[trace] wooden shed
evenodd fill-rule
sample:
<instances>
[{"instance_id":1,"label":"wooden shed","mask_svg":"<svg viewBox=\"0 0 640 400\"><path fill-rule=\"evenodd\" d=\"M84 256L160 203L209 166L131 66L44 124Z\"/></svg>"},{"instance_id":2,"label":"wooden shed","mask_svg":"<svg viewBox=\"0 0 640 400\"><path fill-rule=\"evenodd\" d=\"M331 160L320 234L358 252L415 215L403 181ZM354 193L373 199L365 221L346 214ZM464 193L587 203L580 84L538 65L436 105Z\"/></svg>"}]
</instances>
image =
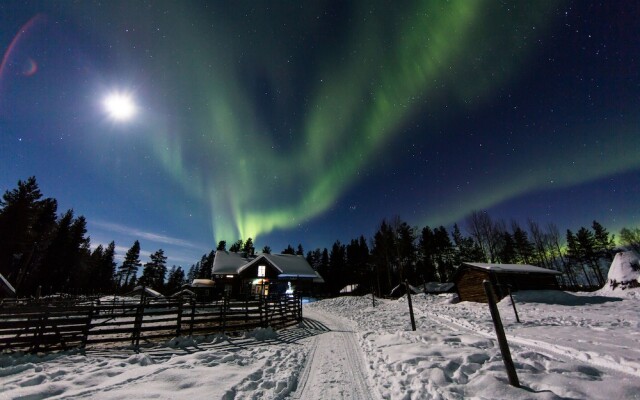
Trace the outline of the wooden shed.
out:
<instances>
[{"instance_id":1,"label":"wooden shed","mask_svg":"<svg viewBox=\"0 0 640 400\"><path fill-rule=\"evenodd\" d=\"M508 287L514 292L520 290L558 290L559 288L556 276L560 275L560 272L525 264L501 264L479 263L464 263L459 267L454 279L460 301L487 302L482 282L488 279L492 284L496 295L499 300L508 295Z\"/></svg>"}]
</instances>

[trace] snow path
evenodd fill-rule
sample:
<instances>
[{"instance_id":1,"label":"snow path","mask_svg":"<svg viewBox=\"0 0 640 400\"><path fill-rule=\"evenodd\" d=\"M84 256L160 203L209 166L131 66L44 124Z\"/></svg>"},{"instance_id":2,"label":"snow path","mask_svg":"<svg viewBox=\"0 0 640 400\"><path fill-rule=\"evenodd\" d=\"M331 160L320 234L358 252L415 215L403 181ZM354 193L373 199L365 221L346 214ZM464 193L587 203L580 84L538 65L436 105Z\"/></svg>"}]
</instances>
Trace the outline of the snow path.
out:
<instances>
[{"instance_id":1,"label":"snow path","mask_svg":"<svg viewBox=\"0 0 640 400\"><path fill-rule=\"evenodd\" d=\"M637 377L640 377L640 365L637 361L629 360L619 360L609 356L604 355L594 351L587 351L579 349L575 347L553 343L537 338L530 338L507 331L506 336L509 344L515 344L529 348L543 354L560 356L565 359L588 364L595 367L607 369L613 372L619 372ZM492 325L490 326L477 324L470 320L461 319L446 314L435 312L416 311L421 315L434 321L446 326L452 324L466 331L479 334L492 340L496 340L496 335ZM562 341L562 338L554 338L558 341Z\"/></svg>"},{"instance_id":2,"label":"snow path","mask_svg":"<svg viewBox=\"0 0 640 400\"><path fill-rule=\"evenodd\" d=\"M292 398L309 400L320 399L376 399L380 398L379 394L372 391L361 349L357 342L356 334L352 327L342 318L317 310L305 309L305 318L313 320L325 326L329 331L314 337L311 342L306 364L299 378L297 391L292 394Z\"/></svg>"}]
</instances>

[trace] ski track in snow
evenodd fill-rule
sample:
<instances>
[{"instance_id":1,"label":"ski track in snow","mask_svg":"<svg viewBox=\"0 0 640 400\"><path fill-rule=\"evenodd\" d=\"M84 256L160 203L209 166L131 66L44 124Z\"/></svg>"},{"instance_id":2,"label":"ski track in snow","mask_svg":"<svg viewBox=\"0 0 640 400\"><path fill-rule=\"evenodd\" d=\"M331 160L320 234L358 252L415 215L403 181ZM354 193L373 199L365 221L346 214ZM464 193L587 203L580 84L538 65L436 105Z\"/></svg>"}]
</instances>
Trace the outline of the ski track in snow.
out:
<instances>
[{"instance_id":1,"label":"ski track in snow","mask_svg":"<svg viewBox=\"0 0 640 400\"><path fill-rule=\"evenodd\" d=\"M625 365L613 360L609 360L598 353L582 351L578 349L551 343L542 340L526 338L512 333L506 333L507 342L510 344L514 343L531 349L543 354L548 355L552 354L566 359L589 364L595 367L606 369L613 372L619 372L635 376L640 378L640 370L636 364ZM484 327L467 320L463 320L452 316L436 312L432 313L428 313L419 310L415 312L448 327L452 324L457 327L472 333L476 333L491 339L496 339L496 333L492 330L488 330Z\"/></svg>"},{"instance_id":2,"label":"ski track in snow","mask_svg":"<svg viewBox=\"0 0 640 400\"><path fill-rule=\"evenodd\" d=\"M298 382L298 390L292 394L292 398L309 400L320 399L343 399L364 400L381 398L378 394L370 390L372 386L369 381L361 349L356 340L356 335L351 326L341 318L316 310L305 309L305 317L319 322L327 327L329 331L313 338L307 358L306 364Z\"/></svg>"}]
</instances>

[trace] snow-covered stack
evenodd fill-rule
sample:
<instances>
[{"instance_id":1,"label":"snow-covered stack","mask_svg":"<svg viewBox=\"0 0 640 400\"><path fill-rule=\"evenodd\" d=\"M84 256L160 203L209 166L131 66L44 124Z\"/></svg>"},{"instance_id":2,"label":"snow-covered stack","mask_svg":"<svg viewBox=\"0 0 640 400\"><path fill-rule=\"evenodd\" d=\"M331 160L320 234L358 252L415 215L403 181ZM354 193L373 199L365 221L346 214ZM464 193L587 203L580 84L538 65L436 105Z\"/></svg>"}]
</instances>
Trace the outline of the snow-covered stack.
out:
<instances>
[{"instance_id":1,"label":"snow-covered stack","mask_svg":"<svg viewBox=\"0 0 640 400\"><path fill-rule=\"evenodd\" d=\"M624 290L627 289L640 287L640 261L637 255L632 251L623 252L617 253L612 263L608 273L608 281L606 288L612 291L618 289Z\"/></svg>"}]
</instances>

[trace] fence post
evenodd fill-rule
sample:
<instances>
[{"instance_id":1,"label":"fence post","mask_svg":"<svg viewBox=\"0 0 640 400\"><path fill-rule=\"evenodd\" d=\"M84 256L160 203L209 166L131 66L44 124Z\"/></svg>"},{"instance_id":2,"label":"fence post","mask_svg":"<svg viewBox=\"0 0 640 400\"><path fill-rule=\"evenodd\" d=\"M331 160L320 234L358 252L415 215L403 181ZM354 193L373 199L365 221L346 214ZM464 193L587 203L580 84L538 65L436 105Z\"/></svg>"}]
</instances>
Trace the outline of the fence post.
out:
<instances>
[{"instance_id":1,"label":"fence post","mask_svg":"<svg viewBox=\"0 0 640 400\"><path fill-rule=\"evenodd\" d=\"M405 280L405 287L406 289L409 308L411 323L413 332L414 331L416 331L416 326L415 321L412 304L411 293L410 287L407 280Z\"/></svg>"},{"instance_id":2,"label":"fence post","mask_svg":"<svg viewBox=\"0 0 640 400\"><path fill-rule=\"evenodd\" d=\"M139 346L140 336L141 332L141 328L144 310L144 305L145 299L144 292L141 295L140 302L137 308L134 323L134 327L132 337L132 345L137 349ZM144 290L144 286L143 289Z\"/></svg>"},{"instance_id":3,"label":"fence post","mask_svg":"<svg viewBox=\"0 0 640 400\"><path fill-rule=\"evenodd\" d=\"M176 331L176 335L178 338L181 334L181 322L182 318L183 300L182 296L179 296L178 299L177 321Z\"/></svg>"},{"instance_id":4,"label":"fence post","mask_svg":"<svg viewBox=\"0 0 640 400\"><path fill-rule=\"evenodd\" d=\"M94 312L94 304L92 301L88 316L86 325L84 329L82 342L81 344L81 348L85 348L88 340L88 337Z\"/></svg>"},{"instance_id":5,"label":"fence post","mask_svg":"<svg viewBox=\"0 0 640 400\"><path fill-rule=\"evenodd\" d=\"M491 284L488 280L484 280L483 283L485 293L487 297L492 318L503 359L507 372L510 384L515 387L520 387L519 381L517 375L510 352L504 330L496 303L494 293Z\"/></svg>"},{"instance_id":6,"label":"fence post","mask_svg":"<svg viewBox=\"0 0 640 400\"><path fill-rule=\"evenodd\" d=\"M197 300L193 299L191 301L191 315L189 332L189 336L192 336L193 334L193 330L195 315L196 305L196 301Z\"/></svg>"},{"instance_id":7,"label":"fence post","mask_svg":"<svg viewBox=\"0 0 640 400\"><path fill-rule=\"evenodd\" d=\"M248 294L245 298L245 323L247 323L249 319L248 312Z\"/></svg>"},{"instance_id":8,"label":"fence post","mask_svg":"<svg viewBox=\"0 0 640 400\"><path fill-rule=\"evenodd\" d=\"M264 321L263 320L263 316L264 300L262 294L259 295L258 300L259 315L260 323L260 327L265 327Z\"/></svg>"},{"instance_id":9,"label":"fence post","mask_svg":"<svg viewBox=\"0 0 640 400\"><path fill-rule=\"evenodd\" d=\"M228 298L226 294L224 297L223 295L223 302L221 310L222 324L222 332L224 335L224 333L226 329L226 318L228 302Z\"/></svg>"}]
</instances>

